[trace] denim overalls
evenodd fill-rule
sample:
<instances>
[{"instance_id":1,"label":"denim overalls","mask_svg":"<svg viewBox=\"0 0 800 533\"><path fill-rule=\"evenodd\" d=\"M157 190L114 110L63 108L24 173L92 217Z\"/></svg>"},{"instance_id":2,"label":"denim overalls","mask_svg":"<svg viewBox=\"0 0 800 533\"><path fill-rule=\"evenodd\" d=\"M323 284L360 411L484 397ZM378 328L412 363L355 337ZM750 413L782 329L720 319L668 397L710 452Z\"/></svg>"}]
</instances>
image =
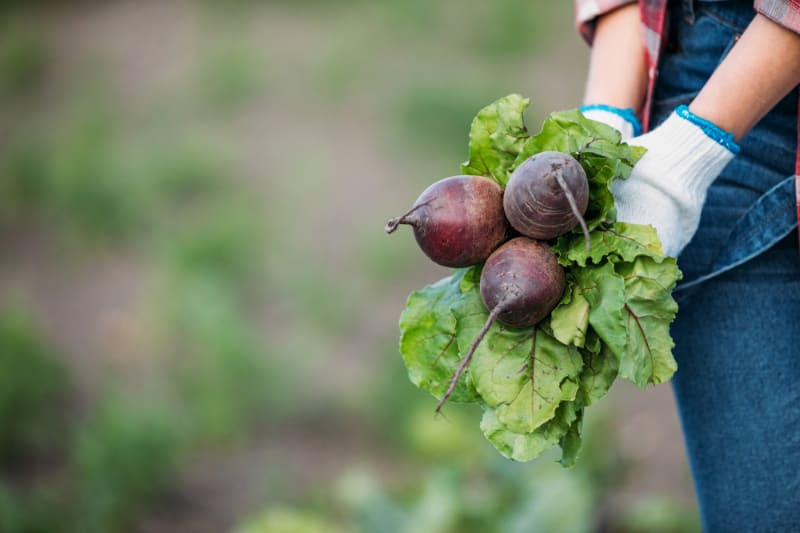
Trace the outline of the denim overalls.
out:
<instances>
[{"instance_id":1,"label":"denim overalls","mask_svg":"<svg viewBox=\"0 0 800 533\"><path fill-rule=\"evenodd\" d=\"M798 123L797 88L741 139L741 151L709 189L698 233L678 259L685 276L674 293L681 307L672 329L679 368L673 383L705 531L800 531L800 257L796 227L794 173ZM681 0L670 2L668 41L660 63L651 117L653 127L665 119L676 106L691 101L755 15L752 0ZM785 67L800 69L800 64Z\"/></svg>"}]
</instances>

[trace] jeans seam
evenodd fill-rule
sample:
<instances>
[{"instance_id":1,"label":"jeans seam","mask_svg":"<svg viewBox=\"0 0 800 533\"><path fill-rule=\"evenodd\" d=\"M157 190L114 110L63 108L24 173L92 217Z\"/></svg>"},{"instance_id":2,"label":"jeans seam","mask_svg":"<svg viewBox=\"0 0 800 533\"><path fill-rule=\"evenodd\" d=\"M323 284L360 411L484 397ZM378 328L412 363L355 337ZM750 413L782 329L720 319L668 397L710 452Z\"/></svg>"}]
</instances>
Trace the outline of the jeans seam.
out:
<instances>
[{"instance_id":1,"label":"jeans seam","mask_svg":"<svg viewBox=\"0 0 800 533\"><path fill-rule=\"evenodd\" d=\"M708 16L713 19L717 22L725 26L729 29L735 30L738 34L744 31L746 27L738 24L730 20L710 9L705 7L701 7L696 9L696 14L703 14Z\"/></svg>"}]
</instances>

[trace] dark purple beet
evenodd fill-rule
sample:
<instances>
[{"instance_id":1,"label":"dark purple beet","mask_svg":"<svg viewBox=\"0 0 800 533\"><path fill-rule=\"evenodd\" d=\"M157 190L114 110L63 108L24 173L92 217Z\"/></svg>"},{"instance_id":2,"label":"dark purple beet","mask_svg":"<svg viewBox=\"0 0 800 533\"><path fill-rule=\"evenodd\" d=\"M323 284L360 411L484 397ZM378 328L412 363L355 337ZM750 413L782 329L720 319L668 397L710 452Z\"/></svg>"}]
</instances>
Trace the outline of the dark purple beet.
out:
<instances>
[{"instance_id":1,"label":"dark purple beet","mask_svg":"<svg viewBox=\"0 0 800 533\"><path fill-rule=\"evenodd\" d=\"M522 234L535 239L546 240L552 239L573 229L576 225L580 224L586 237L587 247L589 242L588 231L583 216L588 206L589 188L587 176L579 162L568 154L552 151L546 151L534 155L526 160L516 168L509 179L504 196L504 210L511 225Z\"/></svg>"},{"instance_id":2,"label":"dark purple beet","mask_svg":"<svg viewBox=\"0 0 800 533\"><path fill-rule=\"evenodd\" d=\"M413 227L416 240L423 252L433 261L446 267L466 267L481 263L505 240L508 224L503 211L502 190L497 183L481 176L453 176L441 180L428 187L418 198L409 212L388 222L386 226L387 233L393 233L399 224L407 224Z\"/></svg>"},{"instance_id":3,"label":"dark purple beet","mask_svg":"<svg viewBox=\"0 0 800 533\"><path fill-rule=\"evenodd\" d=\"M561 299L565 286L565 273L551 249L544 243L523 237L518 237L506 243L493 253L486 262L481 274L480 285L481 297L489 310L500 309L497 319L508 326L522 328L533 326L547 316Z\"/></svg>"},{"instance_id":4,"label":"dark purple beet","mask_svg":"<svg viewBox=\"0 0 800 533\"><path fill-rule=\"evenodd\" d=\"M452 393L461 375L469 363L477 347L496 319L510 327L521 328L533 326L549 315L561 299L566 285L565 273L551 249L545 243L524 237L517 237L501 245L487 260L481 273L480 286L481 296L490 313L486 322L471 344L465 356L451 379L448 389L436 407L437 413Z\"/></svg>"}]
</instances>

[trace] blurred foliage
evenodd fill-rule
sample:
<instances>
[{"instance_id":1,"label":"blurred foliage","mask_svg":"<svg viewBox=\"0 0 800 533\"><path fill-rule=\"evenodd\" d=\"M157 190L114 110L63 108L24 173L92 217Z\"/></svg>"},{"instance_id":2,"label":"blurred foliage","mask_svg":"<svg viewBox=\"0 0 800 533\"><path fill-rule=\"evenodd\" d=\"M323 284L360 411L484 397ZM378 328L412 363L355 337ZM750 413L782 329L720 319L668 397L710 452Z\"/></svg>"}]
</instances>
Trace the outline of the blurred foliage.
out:
<instances>
[{"instance_id":1,"label":"blurred foliage","mask_svg":"<svg viewBox=\"0 0 800 533\"><path fill-rule=\"evenodd\" d=\"M176 348L176 378L183 405L193 431L206 438L222 439L239 436L251 426L256 415L267 416L273 399L279 398L284 389L280 381L273 383L265 354L254 337L247 329L242 315L223 286L200 278L175 288L181 293L170 292L168 296L181 307L175 310L174 325Z\"/></svg>"},{"instance_id":2,"label":"blurred foliage","mask_svg":"<svg viewBox=\"0 0 800 533\"><path fill-rule=\"evenodd\" d=\"M243 201L227 204L218 200L218 204L203 210L198 210L190 216L174 221L162 244L166 255L165 264L174 275L176 283L185 277L211 279L227 287L242 286L257 273L261 263L259 255L262 251L257 244L264 238L264 232L260 230L263 223L252 211L243 208Z\"/></svg>"},{"instance_id":3,"label":"blurred foliage","mask_svg":"<svg viewBox=\"0 0 800 533\"><path fill-rule=\"evenodd\" d=\"M247 100L256 96L263 92L268 76L268 65L244 45L231 43L219 45L203 55L203 60L196 85L199 89L202 99L218 111L231 111L244 104Z\"/></svg>"},{"instance_id":4,"label":"blurred foliage","mask_svg":"<svg viewBox=\"0 0 800 533\"><path fill-rule=\"evenodd\" d=\"M124 404L114 398L108 398L97 414L79 430L74 451L75 479L79 491L77 507L73 509L76 519L76 531L101 532L126 529L131 526L138 513L173 479L181 444L177 426L162 414Z\"/></svg>"},{"instance_id":5,"label":"blurred foliage","mask_svg":"<svg viewBox=\"0 0 800 533\"><path fill-rule=\"evenodd\" d=\"M673 533L696 532L701 531L701 524L698 515L694 510L663 497L649 497L637 501L622 517L620 528L627 533Z\"/></svg>"},{"instance_id":6,"label":"blurred foliage","mask_svg":"<svg viewBox=\"0 0 800 533\"><path fill-rule=\"evenodd\" d=\"M459 163L467 158L467 150L468 134L471 122L480 106L479 102L491 101L491 95L497 93L481 87L479 83L464 81L458 91L453 91L453 87L449 85L432 86L427 84L410 87L403 96L398 109L396 123L402 126L402 134L418 150L425 152L437 152L437 157L443 157L451 161ZM453 174L458 173L459 169L454 163Z\"/></svg>"},{"instance_id":7,"label":"blurred foliage","mask_svg":"<svg viewBox=\"0 0 800 533\"><path fill-rule=\"evenodd\" d=\"M272 506L244 525L241 531L269 533L283 531L277 527L289 527L285 531L309 532L320 531L356 531L364 533L401 533L420 532L433 533L466 532L589 532L594 530L605 489L613 482L618 463L606 460L601 468L586 460L567 473L552 455L530 464L513 463L497 456L474 430L475 416L451 417L447 419L409 425L407 430L418 435L410 437L428 442L414 451L417 460L430 459L417 479L405 486L388 487L371 471L363 467L350 467L333 486L334 500L323 506ZM597 412L587 421L584 455L606 454L607 414ZM447 435L472 448L463 464L447 464L462 451L459 444L449 445L446 438L431 445L427 434L431 432ZM432 403L426 408L429 418L433 410ZM419 422L422 415L417 413L413 418Z\"/></svg>"},{"instance_id":8,"label":"blurred foliage","mask_svg":"<svg viewBox=\"0 0 800 533\"><path fill-rule=\"evenodd\" d=\"M135 161L128 162L133 174L146 183L150 197L148 202L157 210L173 214L176 208L183 209L191 208L196 202L204 206L204 201L219 194L225 194L228 187L228 175L231 171L227 156L209 141L199 141L183 135L176 141L176 133L158 132L154 138L150 138L139 150Z\"/></svg>"},{"instance_id":9,"label":"blurred foliage","mask_svg":"<svg viewBox=\"0 0 800 533\"><path fill-rule=\"evenodd\" d=\"M19 96L36 89L43 80L47 61L47 48L40 29L34 26L28 20L15 18L5 19L0 18L0 94L8 96Z\"/></svg>"},{"instance_id":10,"label":"blurred foliage","mask_svg":"<svg viewBox=\"0 0 800 533\"><path fill-rule=\"evenodd\" d=\"M101 105L96 107L79 107L70 121L39 136L19 138L9 147L0 170L3 212L14 218L27 217L49 224L69 235L85 239L106 239L117 238L141 228L145 214L142 202L141 183L125 173L121 163L114 120L109 112Z\"/></svg>"},{"instance_id":11,"label":"blurred foliage","mask_svg":"<svg viewBox=\"0 0 800 533\"><path fill-rule=\"evenodd\" d=\"M415 261L416 245L414 239L397 239L387 240L384 232L375 231L375 228L370 227L363 230L363 235L357 236L358 248L358 262L368 279L378 286L398 280L408 276L412 272Z\"/></svg>"},{"instance_id":12,"label":"blurred foliage","mask_svg":"<svg viewBox=\"0 0 800 533\"><path fill-rule=\"evenodd\" d=\"M254 478L263 475L264 508L237 518L243 533L590 531L597 523L607 493L619 480L621 466L604 420L587 421L587 442L579 466L567 472L548 458L523 466L502 460L481 437L475 409L452 404L443 417L433 417L433 400L411 386L397 351L396 314L402 307L402 288L419 283L422 261L411 238L383 240L381 212L408 207L398 199L441 174L455 174L466 153L468 122L486 101L515 90L528 91L530 59L551 52L544 44L567 28L571 4L504 0L464 7L462 2L274 0L268 2L207 0L196 3L111 3L56 10L56 2L0 1L0 234L9 241L0 263L34 285L30 315L11 307L0 313L0 533L145 531L148 517L183 489L184 472L203 467L211 478L247 444L264 447L266 459L246 465ZM132 264L139 316L122 316L136 349L93 342L99 331L70 332L87 340L75 355L35 327L41 308L64 330L102 317L75 322L62 311L48 309L50 294L37 283L72 284L74 270L85 270L88 280L69 295L80 298L103 266L98 258L118 256ZM636 506L621 523L630 531L677 531L692 524L675 519L680 509L667 501ZM297 433L313 455L302 460L302 477L283 458ZM81 375L79 359L105 369L90 379ZM226 499L224 473L205 497ZM43 255L51 262L41 275L29 267ZM158 39L159 54L150 55L142 36ZM193 502L190 512L209 513L214 506ZM169 35L143 32L159 26L164 15ZM194 465L195 453L212 457L205 466Z\"/></svg>"},{"instance_id":13,"label":"blurred foliage","mask_svg":"<svg viewBox=\"0 0 800 533\"><path fill-rule=\"evenodd\" d=\"M489 4L476 5L474 14L470 19L471 24L464 33L466 37L465 45L482 54L495 59L518 59L543 46L547 46L555 30L550 23L565 7L557 2L540 2L536 4L536 9L532 9L529 0L497 0Z\"/></svg>"},{"instance_id":14,"label":"blurred foliage","mask_svg":"<svg viewBox=\"0 0 800 533\"><path fill-rule=\"evenodd\" d=\"M238 529L236 533L341 533L345 531L328 522L323 518L309 511L302 511L284 507L268 509Z\"/></svg>"},{"instance_id":15,"label":"blurred foliage","mask_svg":"<svg viewBox=\"0 0 800 533\"><path fill-rule=\"evenodd\" d=\"M53 447L64 430L63 423L64 415L63 402L67 394L64 370L57 356L40 341L38 332L29 319L18 312L6 310L0 313L0 465L11 465L25 455L33 454Z\"/></svg>"},{"instance_id":16,"label":"blurred foliage","mask_svg":"<svg viewBox=\"0 0 800 533\"><path fill-rule=\"evenodd\" d=\"M125 175L121 167L118 153L119 147L115 142L115 123L110 112L100 108L89 108L62 131L57 131L52 150L46 160L50 162L47 184L51 191L50 204L42 207L49 209L56 223L67 224L75 232L82 236L115 238L130 232L140 223L142 207L136 203L141 197L134 192L138 183Z\"/></svg>"},{"instance_id":17,"label":"blurred foliage","mask_svg":"<svg viewBox=\"0 0 800 533\"><path fill-rule=\"evenodd\" d=\"M4 533L55 533L72 531L71 524L64 519L68 515L62 502L51 488L38 488L25 492L9 488L0 483L0 531Z\"/></svg>"},{"instance_id":18,"label":"blurred foliage","mask_svg":"<svg viewBox=\"0 0 800 533\"><path fill-rule=\"evenodd\" d=\"M17 139L14 144L8 147L0 164L0 204L2 208L0 216L4 219L17 218L34 214L42 209L49 191L48 160L48 150L44 143L39 140Z\"/></svg>"}]
</instances>

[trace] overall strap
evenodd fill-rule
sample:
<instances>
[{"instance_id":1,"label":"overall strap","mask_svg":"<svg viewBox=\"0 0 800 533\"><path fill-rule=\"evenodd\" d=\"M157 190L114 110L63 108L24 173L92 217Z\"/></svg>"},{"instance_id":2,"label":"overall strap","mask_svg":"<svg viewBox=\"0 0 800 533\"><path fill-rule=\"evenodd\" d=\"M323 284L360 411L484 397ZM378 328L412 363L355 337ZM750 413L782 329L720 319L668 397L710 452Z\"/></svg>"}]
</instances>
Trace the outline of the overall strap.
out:
<instances>
[{"instance_id":1,"label":"overall strap","mask_svg":"<svg viewBox=\"0 0 800 533\"><path fill-rule=\"evenodd\" d=\"M648 73L648 84L645 103L641 116L643 129L646 133L649 129L650 111L652 104L657 74L657 68L665 37L667 12L667 0L639 0L641 27L643 34Z\"/></svg>"}]
</instances>

